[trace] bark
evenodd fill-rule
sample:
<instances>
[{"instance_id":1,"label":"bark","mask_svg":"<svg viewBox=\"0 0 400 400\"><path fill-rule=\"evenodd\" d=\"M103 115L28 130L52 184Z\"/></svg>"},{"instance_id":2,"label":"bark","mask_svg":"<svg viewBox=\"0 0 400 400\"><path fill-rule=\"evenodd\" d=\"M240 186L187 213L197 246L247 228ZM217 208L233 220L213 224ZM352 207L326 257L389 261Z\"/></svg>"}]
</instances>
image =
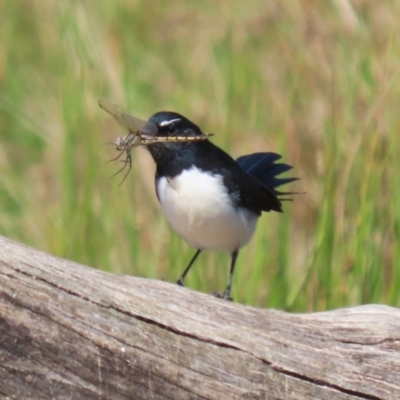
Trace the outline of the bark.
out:
<instances>
[{"instance_id":1,"label":"bark","mask_svg":"<svg viewBox=\"0 0 400 400\"><path fill-rule=\"evenodd\" d=\"M301 399L400 399L400 311L387 306L371 305L311 314L292 314L274 310L257 309L236 304L160 281L113 275L45 254L0 237L0 397L14 399Z\"/></svg>"}]
</instances>

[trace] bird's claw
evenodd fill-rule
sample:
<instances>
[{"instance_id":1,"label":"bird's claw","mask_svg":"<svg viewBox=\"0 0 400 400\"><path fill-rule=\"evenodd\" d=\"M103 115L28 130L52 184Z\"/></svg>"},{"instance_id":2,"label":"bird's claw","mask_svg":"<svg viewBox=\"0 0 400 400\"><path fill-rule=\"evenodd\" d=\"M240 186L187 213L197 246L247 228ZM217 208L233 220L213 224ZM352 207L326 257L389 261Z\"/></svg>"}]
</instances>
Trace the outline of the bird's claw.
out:
<instances>
[{"instance_id":1,"label":"bird's claw","mask_svg":"<svg viewBox=\"0 0 400 400\"><path fill-rule=\"evenodd\" d=\"M212 295L217 298L223 299L229 301L233 301L233 299L234 298L230 297L230 293L225 291L223 294L221 294L217 292L213 292Z\"/></svg>"}]
</instances>

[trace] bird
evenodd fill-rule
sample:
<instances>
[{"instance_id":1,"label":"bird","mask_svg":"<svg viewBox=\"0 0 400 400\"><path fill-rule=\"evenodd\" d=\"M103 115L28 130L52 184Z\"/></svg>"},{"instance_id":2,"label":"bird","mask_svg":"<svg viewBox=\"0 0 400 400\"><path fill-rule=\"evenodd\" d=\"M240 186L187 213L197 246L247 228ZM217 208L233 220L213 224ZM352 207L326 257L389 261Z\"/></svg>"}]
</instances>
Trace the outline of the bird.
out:
<instances>
[{"instance_id":1,"label":"bird","mask_svg":"<svg viewBox=\"0 0 400 400\"><path fill-rule=\"evenodd\" d=\"M255 231L257 222L263 212L282 212L282 201L291 200L285 196L299 192L280 192L276 188L300 179L296 177L277 177L281 174L293 168L286 163L275 163L283 157L273 152L259 152L239 157L235 160L227 153L209 140L210 134L203 133L200 127L179 113L168 111L157 112L150 117L147 122L135 118L113 103L105 100L99 100L99 105L131 133L125 137L112 142L121 153L116 160L125 152L127 156L121 171L127 166L131 169L131 149L141 144L147 148L156 165L155 180L156 194L169 225L186 243L195 248L196 252L176 283L184 287L184 279L202 251L210 249L228 251L231 256L228 284L223 294L213 293L218 297L228 300L232 300L230 295L236 263L240 249L248 244Z\"/></svg>"},{"instance_id":2,"label":"bird","mask_svg":"<svg viewBox=\"0 0 400 400\"><path fill-rule=\"evenodd\" d=\"M300 178L279 178L278 175L293 168L285 163L274 163L282 157L273 152L260 152L242 156L235 159L206 138L198 141L168 141L152 142L146 146L156 164L155 181L156 194L169 225L185 242L197 250L178 280L177 284L183 286L185 277L202 251L210 249L229 251L231 259L228 283L223 294L213 293L218 297L228 300L232 300L230 295L235 267L240 249L248 244L255 231L257 222L263 212L282 212L282 200L291 200L281 197L295 192L277 192L276 187L295 181ZM156 125L156 137L202 137L206 136L198 126L179 113L167 111L160 111L151 116L148 121L152 126Z\"/></svg>"}]
</instances>

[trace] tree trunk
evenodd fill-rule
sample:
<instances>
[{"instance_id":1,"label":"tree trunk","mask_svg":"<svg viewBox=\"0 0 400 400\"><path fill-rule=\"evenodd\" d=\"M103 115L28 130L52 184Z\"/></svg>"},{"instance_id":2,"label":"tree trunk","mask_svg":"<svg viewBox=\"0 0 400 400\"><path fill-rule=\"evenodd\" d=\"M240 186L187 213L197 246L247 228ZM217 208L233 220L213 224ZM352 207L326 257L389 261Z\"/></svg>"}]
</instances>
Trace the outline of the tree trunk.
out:
<instances>
[{"instance_id":1,"label":"tree trunk","mask_svg":"<svg viewBox=\"0 0 400 400\"><path fill-rule=\"evenodd\" d=\"M48 255L0 237L0 397L14 399L282 399L400 399L400 311L386 306L372 305L303 315L246 307L189 290L167 282L112 275Z\"/></svg>"}]
</instances>

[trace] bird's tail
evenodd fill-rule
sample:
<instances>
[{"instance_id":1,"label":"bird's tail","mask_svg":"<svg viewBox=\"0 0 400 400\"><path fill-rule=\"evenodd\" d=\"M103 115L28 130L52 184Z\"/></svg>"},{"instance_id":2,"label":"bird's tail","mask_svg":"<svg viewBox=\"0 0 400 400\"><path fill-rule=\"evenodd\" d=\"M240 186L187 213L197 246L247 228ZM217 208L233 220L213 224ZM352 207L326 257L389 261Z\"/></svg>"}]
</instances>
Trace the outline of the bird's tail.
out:
<instances>
[{"instance_id":1,"label":"bird's tail","mask_svg":"<svg viewBox=\"0 0 400 400\"><path fill-rule=\"evenodd\" d=\"M261 182L265 186L272 189L276 195L283 195L298 194L298 192L282 192L275 189L276 187L301 179L296 177L278 178L277 176L293 168L292 166L282 163L275 164L276 161L283 157L275 153L268 152L266 153L255 153L239 157L236 161L241 167L241 168ZM285 200L284 198L279 200Z\"/></svg>"}]
</instances>

